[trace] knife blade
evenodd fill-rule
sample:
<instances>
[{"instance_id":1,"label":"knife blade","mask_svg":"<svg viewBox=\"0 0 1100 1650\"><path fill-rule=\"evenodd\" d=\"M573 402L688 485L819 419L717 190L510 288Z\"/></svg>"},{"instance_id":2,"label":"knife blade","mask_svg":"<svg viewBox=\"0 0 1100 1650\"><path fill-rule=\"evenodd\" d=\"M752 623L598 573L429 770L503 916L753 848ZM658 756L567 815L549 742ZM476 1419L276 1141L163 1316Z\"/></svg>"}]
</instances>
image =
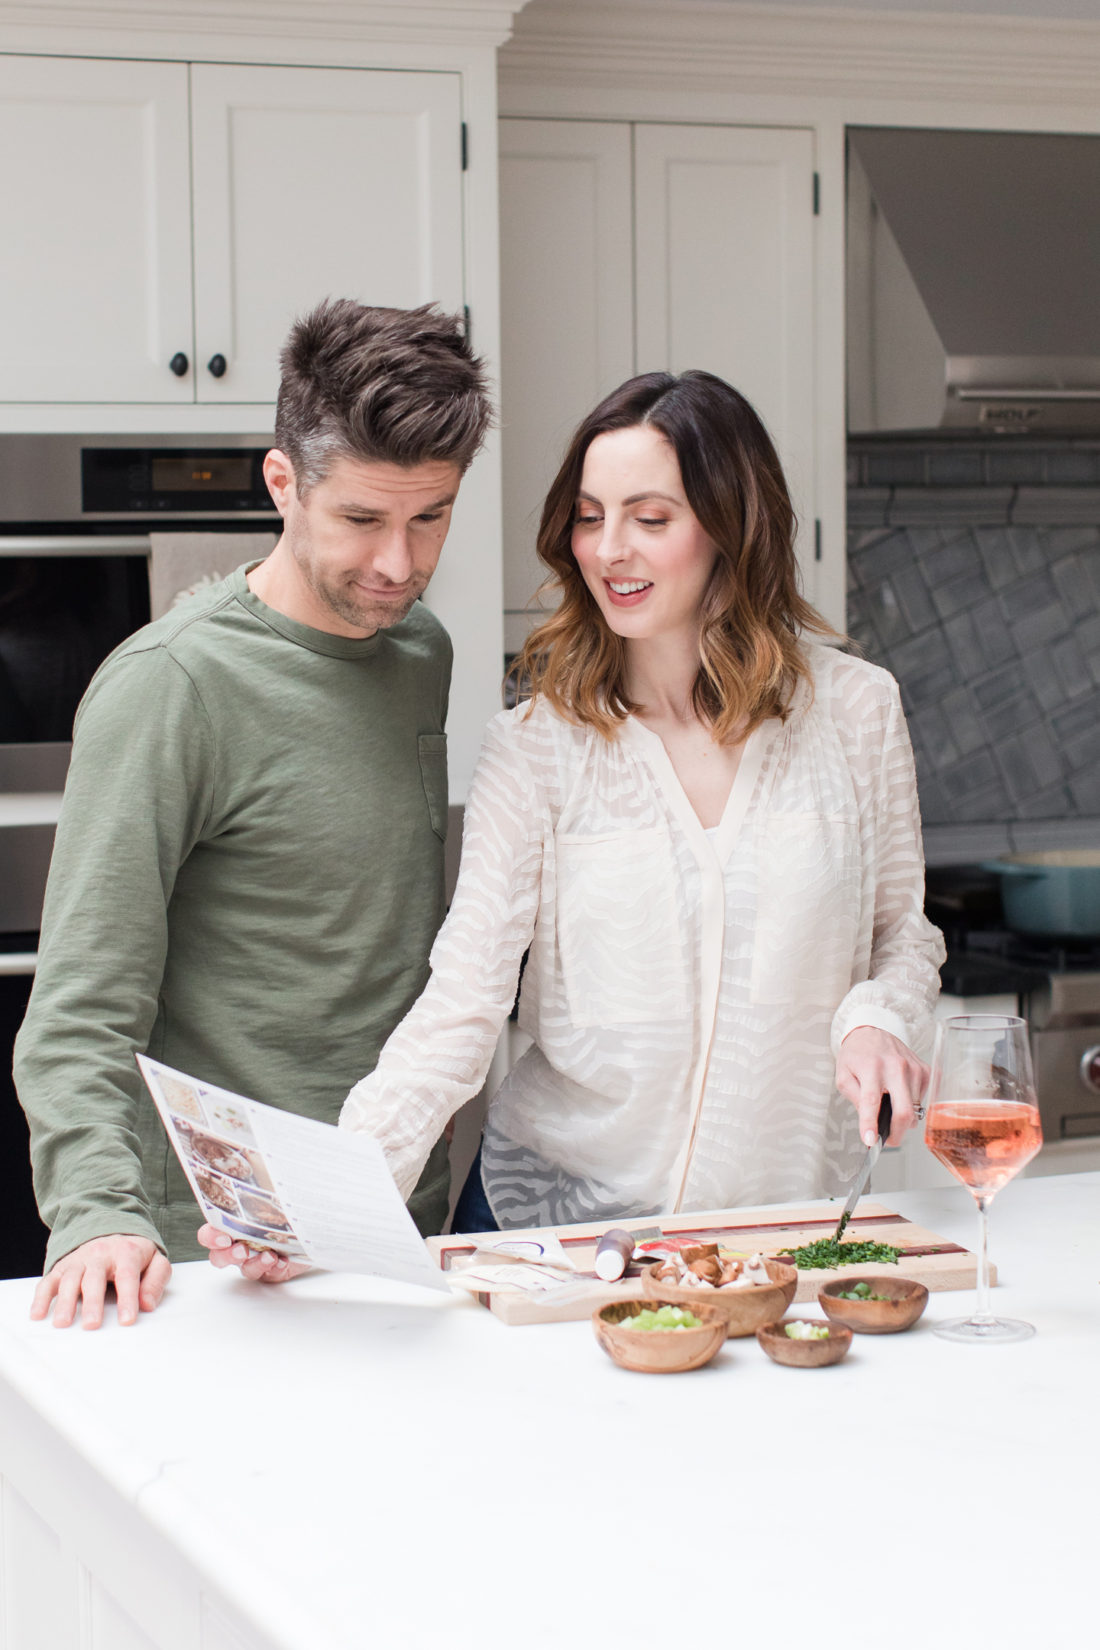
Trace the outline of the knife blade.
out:
<instances>
[{"instance_id":1,"label":"knife blade","mask_svg":"<svg viewBox=\"0 0 1100 1650\"><path fill-rule=\"evenodd\" d=\"M866 1149L864 1160L854 1181L843 1211L833 1236L833 1241L838 1243L865 1188L871 1172L890 1133L892 1125L892 1102L889 1093L883 1093L878 1118L878 1136L874 1143Z\"/></svg>"}]
</instances>

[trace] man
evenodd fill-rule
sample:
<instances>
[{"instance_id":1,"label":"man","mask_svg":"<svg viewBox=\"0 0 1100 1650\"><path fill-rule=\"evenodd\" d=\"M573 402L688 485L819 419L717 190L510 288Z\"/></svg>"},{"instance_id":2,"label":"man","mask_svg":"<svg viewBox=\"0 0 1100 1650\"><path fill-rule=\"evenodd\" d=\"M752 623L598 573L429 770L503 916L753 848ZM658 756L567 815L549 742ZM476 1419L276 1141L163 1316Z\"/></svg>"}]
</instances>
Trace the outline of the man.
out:
<instances>
[{"instance_id":1,"label":"man","mask_svg":"<svg viewBox=\"0 0 1100 1650\"><path fill-rule=\"evenodd\" d=\"M79 1303L85 1328L98 1327L111 1283L124 1325L160 1302L173 1259L198 1258L198 1208L135 1069L138 1049L223 1087L329 1122L426 981L428 951L443 912L442 856L447 804L444 724L452 654L445 631L418 601L436 566L462 475L481 444L490 416L482 369L455 322L433 309L377 310L331 300L294 326L283 352L274 446L263 469L284 529L270 556L195 597L128 639L99 669L78 712L70 772L47 890L38 976L16 1050L16 1084L30 1123L36 1194L51 1236L31 1315L71 1325ZM409 1205L423 1232L438 1230L447 1209L446 1144L440 1140Z\"/></svg>"}]
</instances>

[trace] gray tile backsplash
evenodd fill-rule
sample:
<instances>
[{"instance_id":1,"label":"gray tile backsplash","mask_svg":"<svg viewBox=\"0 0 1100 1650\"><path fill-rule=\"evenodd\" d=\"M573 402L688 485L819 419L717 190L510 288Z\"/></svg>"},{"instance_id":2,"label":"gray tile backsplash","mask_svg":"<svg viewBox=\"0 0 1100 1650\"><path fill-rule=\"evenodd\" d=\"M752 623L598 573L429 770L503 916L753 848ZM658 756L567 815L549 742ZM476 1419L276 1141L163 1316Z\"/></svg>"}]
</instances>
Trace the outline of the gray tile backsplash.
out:
<instances>
[{"instance_id":1,"label":"gray tile backsplash","mask_svg":"<svg viewBox=\"0 0 1100 1650\"><path fill-rule=\"evenodd\" d=\"M1100 840L1100 442L936 443L858 441L849 445L849 634L866 655L897 676L910 724L930 859L977 857L1000 850Z\"/></svg>"}]
</instances>

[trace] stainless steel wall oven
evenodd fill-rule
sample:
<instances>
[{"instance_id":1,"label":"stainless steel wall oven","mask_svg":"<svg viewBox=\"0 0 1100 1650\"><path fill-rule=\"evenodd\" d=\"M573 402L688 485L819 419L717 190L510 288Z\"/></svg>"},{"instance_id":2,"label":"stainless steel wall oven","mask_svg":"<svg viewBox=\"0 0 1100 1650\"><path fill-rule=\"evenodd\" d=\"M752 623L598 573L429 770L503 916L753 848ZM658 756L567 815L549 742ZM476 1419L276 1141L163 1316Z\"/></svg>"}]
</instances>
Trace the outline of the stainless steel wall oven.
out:
<instances>
[{"instance_id":1,"label":"stainless steel wall oven","mask_svg":"<svg viewBox=\"0 0 1100 1650\"><path fill-rule=\"evenodd\" d=\"M259 436L223 436L200 441L182 437L89 436L0 436L0 746L67 742L77 702L99 663L117 644L149 618L149 560L152 534L201 531L227 533L278 523L263 481L262 460L269 443ZM12 782L0 774L0 792Z\"/></svg>"},{"instance_id":2,"label":"stainless steel wall oven","mask_svg":"<svg viewBox=\"0 0 1100 1650\"><path fill-rule=\"evenodd\" d=\"M10 1048L25 1009L33 977L42 899L69 756L73 716L81 696L103 657L150 618L150 576L156 547L173 543L168 535L216 535L232 567L247 558L251 545L234 555L231 535L265 532L271 543L279 522L263 481L262 460L271 443L268 435L231 435L204 437L165 435L0 435L0 1160L5 1163L6 1240L0 1275L23 1276L41 1267L45 1233L37 1219L27 1164L27 1129L10 1080Z\"/></svg>"}]
</instances>

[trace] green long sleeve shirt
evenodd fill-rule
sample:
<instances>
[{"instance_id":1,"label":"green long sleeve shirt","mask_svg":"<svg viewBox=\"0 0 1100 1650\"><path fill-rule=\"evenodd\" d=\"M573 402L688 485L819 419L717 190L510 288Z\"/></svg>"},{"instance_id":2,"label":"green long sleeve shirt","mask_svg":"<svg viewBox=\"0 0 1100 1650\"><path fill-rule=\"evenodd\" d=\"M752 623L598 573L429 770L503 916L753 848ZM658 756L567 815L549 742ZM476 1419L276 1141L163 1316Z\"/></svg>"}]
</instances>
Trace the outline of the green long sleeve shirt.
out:
<instances>
[{"instance_id":1,"label":"green long sleeve shirt","mask_svg":"<svg viewBox=\"0 0 1100 1650\"><path fill-rule=\"evenodd\" d=\"M16 1049L15 1082L30 1123L36 1194L51 1233L46 1266L89 1238L118 1232L152 1237L175 1259L195 1258L199 1211L134 1065L139 1049L208 1081L312 1118L334 1122L350 1085L374 1066L383 1043L427 981L429 948L442 916L447 790L444 724L452 656L446 632L420 603L401 624L361 641L318 632L275 613L249 591L243 569L137 633L105 660L82 701L45 902L38 974ZM437 1151L410 1205L424 1230L437 1230L446 1208L446 1168Z\"/></svg>"}]
</instances>

